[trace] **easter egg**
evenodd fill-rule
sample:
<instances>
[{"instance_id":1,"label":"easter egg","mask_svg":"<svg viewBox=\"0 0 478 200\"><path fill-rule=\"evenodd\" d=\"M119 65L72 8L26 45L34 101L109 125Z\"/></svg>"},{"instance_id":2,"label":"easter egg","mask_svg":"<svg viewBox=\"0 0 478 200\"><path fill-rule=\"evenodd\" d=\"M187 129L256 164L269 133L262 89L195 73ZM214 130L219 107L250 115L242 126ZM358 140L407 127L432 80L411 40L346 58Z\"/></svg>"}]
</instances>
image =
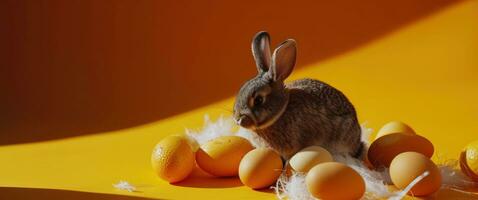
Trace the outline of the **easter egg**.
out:
<instances>
[{"instance_id":1,"label":"easter egg","mask_svg":"<svg viewBox=\"0 0 478 200\"><path fill-rule=\"evenodd\" d=\"M212 175L224 177L227 176L237 176L240 162L245 154L253 149L253 147L247 139L237 136L221 136L210 141L202 145L200 149L196 153L196 161L199 167L208 173Z\"/></svg>"},{"instance_id":2,"label":"easter egg","mask_svg":"<svg viewBox=\"0 0 478 200\"><path fill-rule=\"evenodd\" d=\"M406 188L412 181L427 171L430 175L425 176L422 180L412 187L409 193L416 196L425 196L433 193L438 190L441 186L441 176L440 172L438 168L428 157L416 152L407 152L399 154L395 157L391 163L389 170L390 176L393 183L397 188L402 189Z\"/></svg>"},{"instance_id":3,"label":"easter egg","mask_svg":"<svg viewBox=\"0 0 478 200\"><path fill-rule=\"evenodd\" d=\"M275 183L282 171L283 166L281 158L276 152L271 149L267 148L257 148L247 153L243 158L240 163L239 170L239 177L242 183L247 186L254 189L259 189L267 187Z\"/></svg>"},{"instance_id":4,"label":"easter egg","mask_svg":"<svg viewBox=\"0 0 478 200\"><path fill-rule=\"evenodd\" d=\"M311 195L316 198L325 200L332 199L345 199L349 200L360 199L363 195L365 191L365 183L363 179L355 170L344 164L336 162L325 162L315 166L310 170L306 176L306 184L307 188Z\"/></svg>"},{"instance_id":5,"label":"easter egg","mask_svg":"<svg viewBox=\"0 0 478 200\"><path fill-rule=\"evenodd\" d=\"M478 140L467 145L461 153L460 156L460 166L463 172L473 180L478 182Z\"/></svg>"},{"instance_id":6,"label":"easter egg","mask_svg":"<svg viewBox=\"0 0 478 200\"><path fill-rule=\"evenodd\" d=\"M391 134L396 133L402 133L411 135L415 135L416 134L414 130L411 127L404 123L399 121L392 121L382 126L382 127L378 132L375 138L379 138L382 136Z\"/></svg>"},{"instance_id":7,"label":"easter egg","mask_svg":"<svg viewBox=\"0 0 478 200\"><path fill-rule=\"evenodd\" d=\"M418 135L413 135L398 133L394 133L392 134L386 135L379 138L374 141L369 148L367 155L370 162L373 166L378 167L386 167L390 166L391 161L399 154L405 152L411 151L420 153L430 158L433 155L434 149L433 145L430 141L423 137Z\"/></svg>"},{"instance_id":8,"label":"easter egg","mask_svg":"<svg viewBox=\"0 0 478 200\"><path fill-rule=\"evenodd\" d=\"M152 166L157 175L162 179L171 183L177 182L182 180L186 178L192 171L194 166L194 154L186 138L181 136L168 136L160 141L155 147L152 153L151 160Z\"/></svg>"},{"instance_id":9,"label":"easter egg","mask_svg":"<svg viewBox=\"0 0 478 200\"><path fill-rule=\"evenodd\" d=\"M289 164L294 171L298 172L307 173L311 168L320 163L333 161L332 155L325 149L319 146L309 146L296 153L289 161Z\"/></svg>"}]
</instances>

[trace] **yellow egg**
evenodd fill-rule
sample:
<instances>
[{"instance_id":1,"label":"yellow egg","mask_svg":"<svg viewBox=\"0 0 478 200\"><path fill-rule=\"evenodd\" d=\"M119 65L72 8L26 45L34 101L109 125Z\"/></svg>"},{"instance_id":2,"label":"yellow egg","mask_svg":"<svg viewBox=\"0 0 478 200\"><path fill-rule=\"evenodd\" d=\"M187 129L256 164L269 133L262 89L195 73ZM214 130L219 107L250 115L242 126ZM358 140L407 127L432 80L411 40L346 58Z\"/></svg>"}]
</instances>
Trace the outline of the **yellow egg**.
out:
<instances>
[{"instance_id":1,"label":"yellow egg","mask_svg":"<svg viewBox=\"0 0 478 200\"><path fill-rule=\"evenodd\" d=\"M253 149L253 147L247 139L237 136L222 136L212 140L201 146L201 147L196 153L196 161L199 167L212 175L224 177L227 176L237 176L240 162L245 154Z\"/></svg>"},{"instance_id":2,"label":"yellow egg","mask_svg":"<svg viewBox=\"0 0 478 200\"><path fill-rule=\"evenodd\" d=\"M466 146L460 155L460 166L463 172L473 180L478 182L478 141L474 141Z\"/></svg>"},{"instance_id":3,"label":"yellow egg","mask_svg":"<svg viewBox=\"0 0 478 200\"><path fill-rule=\"evenodd\" d=\"M326 162L317 165L310 170L306 176L306 183L308 191L316 198L325 200L332 199L345 199L349 200L360 199L363 195L365 191L365 183L363 179L356 171L344 164L335 162Z\"/></svg>"},{"instance_id":4,"label":"yellow egg","mask_svg":"<svg viewBox=\"0 0 478 200\"><path fill-rule=\"evenodd\" d=\"M259 189L267 187L275 183L277 179L280 175L282 171L283 166L282 161L279 155L271 149L267 148L257 148L247 153L243 158L240 163L239 170L239 177L242 183L247 186L254 189Z\"/></svg>"},{"instance_id":5,"label":"yellow egg","mask_svg":"<svg viewBox=\"0 0 478 200\"><path fill-rule=\"evenodd\" d=\"M303 149L295 154L289 161L289 163L292 169L297 172L307 173L311 168L320 163L333 161L332 155L325 149L319 146L311 146Z\"/></svg>"},{"instance_id":6,"label":"yellow egg","mask_svg":"<svg viewBox=\"0 0 478 200\"><path fill-rule=\"evenodd\" d=\"M180 181L184 179L192 172L194 165L194 154L189 145L187 139L181 136L168 136L160 141L156 146L153 151L151 158L152 166L158 176L162 179L172 183Z\"/></svg>"},{"instance_id":7,"label":"yellow egg","mask_svg":"<svg viewBox=\"0 0 478 200\"><path fill-rule=\"evenodd\" d=\"M375 138L379 138L382 136L395 133L402 133L411 135L415 135L416 134L414 130L411 127L404 123L399 121L391 121L383 126L378 132Z\"/></svg>"},{"instance_id":8,"label":"yellow egg","mask_svg":"<svg viewBox=\"0 0 478 200\"><path fill-rule=\"evenodd\" d=\"M427 171L429 172L429 175L424 178L415 185L412 188L409 193L416 196L425 196L433 193L438 190L441 186L441 175L439 170L437 166L427 157L419 153L413 152L406 152L400 154L394 158L390 166L389 170L391 179L394 184L397 188L402 189L406 188L413 180Z\"/></svg>"},{"instance_id":9,"label":"yellow egg","mask_svg":"<svg viewBox=\"0 0 478 200\"><path fill-rule=\"evenodd\" d=\"M369 148L367 155L370 162L373 166L378 167L386 167L390 166L391 161L399 154L405 152L411 151L420 153L430 158L433 155L434 149L433 145L430 141L423 137L418 135L411 135L399 133L395 133L383 136L374 141Z\"/></svg>"}]
</instances>

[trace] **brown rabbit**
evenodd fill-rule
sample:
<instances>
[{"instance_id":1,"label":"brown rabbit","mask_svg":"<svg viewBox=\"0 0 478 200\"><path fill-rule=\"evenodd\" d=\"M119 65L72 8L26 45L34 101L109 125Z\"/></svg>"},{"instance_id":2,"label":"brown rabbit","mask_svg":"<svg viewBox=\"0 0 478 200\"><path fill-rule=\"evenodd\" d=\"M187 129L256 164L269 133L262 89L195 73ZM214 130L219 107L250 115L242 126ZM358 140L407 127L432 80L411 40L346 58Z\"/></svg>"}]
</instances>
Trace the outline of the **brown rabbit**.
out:
<instances>
[{"instance_id":1,"label":"brown rabbit","mask_svg":"<svg viewBox=\"0 0 478 200\"><path fill-rule=\"evenodd\" d=\"M315 145L320 145L334 154L348 155L361 158L365 147L361 141L361 130L354 107L342 92L327 84L318 80L308 79L300 79L285 85L284 80L290 75L294 67L296 59L296 42L292 39L286 40L276 48L271 57L269 36L267 32L258 32L252 40L252 52L257 66L258 74L244 84L237 95L234 107L234 119L241 126L252 130L287 160L298 151L308 146Z\"/></svg>"}]
</instances>

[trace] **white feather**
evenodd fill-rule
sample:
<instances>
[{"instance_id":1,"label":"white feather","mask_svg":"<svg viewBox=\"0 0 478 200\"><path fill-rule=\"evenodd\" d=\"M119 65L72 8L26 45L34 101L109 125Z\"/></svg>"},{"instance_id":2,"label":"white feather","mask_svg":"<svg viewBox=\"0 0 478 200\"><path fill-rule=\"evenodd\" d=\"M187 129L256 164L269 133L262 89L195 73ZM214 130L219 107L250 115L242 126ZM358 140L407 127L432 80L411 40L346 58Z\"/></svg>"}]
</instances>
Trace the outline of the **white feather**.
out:
<instances>
[{"instance_id":1,"label":"white feather","mask_svg":"<svg viewBox=\"0 0 478 200\"><path fill-rule=\"evenodd\" d=\"M112 185L117 189L122 190L130 192L132 192L136 191L136 187L128 182L126 181L121 180L117 183Z\"/></svg>"},{"instance_id":2,"label":"white feather","mask_svg":"<svg viewBox=\"0 0 478 200\"><path fill-rule=\"evenodd\" d=\"M186 128L186 135L191 139L196 142L192 142L200 145L205 143L215 138L222 136L239 136L245 138L251 142L254 147L263 147L267 144L258 136L253 132L247 129L237 126L232 118L228 117L221 116L215 121L211 121L208 115L205 115L204 120L204 125L202 129L198 131L194 131ZM197 145L193 145L193 149L198 149Z\"/></svg>"}]
</instances>

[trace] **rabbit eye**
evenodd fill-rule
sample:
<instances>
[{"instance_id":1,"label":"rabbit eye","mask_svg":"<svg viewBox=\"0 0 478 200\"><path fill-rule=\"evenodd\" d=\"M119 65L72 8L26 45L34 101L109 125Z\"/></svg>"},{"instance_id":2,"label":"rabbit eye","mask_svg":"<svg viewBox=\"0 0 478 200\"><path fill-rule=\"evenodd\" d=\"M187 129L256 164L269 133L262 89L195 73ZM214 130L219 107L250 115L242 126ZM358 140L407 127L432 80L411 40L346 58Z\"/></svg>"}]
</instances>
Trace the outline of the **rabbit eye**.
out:
<instances>
[{"instance_id":1,"label":"rabbit eye","mask_svg":"<svg viewBox=\"0 0 478 200\"><path fill-rule=\"evenodd\" d=\"M260 96L256 96L254 99L254 106L262 105L264 102L264 97Z\"/></svg>"}]
</instances>

